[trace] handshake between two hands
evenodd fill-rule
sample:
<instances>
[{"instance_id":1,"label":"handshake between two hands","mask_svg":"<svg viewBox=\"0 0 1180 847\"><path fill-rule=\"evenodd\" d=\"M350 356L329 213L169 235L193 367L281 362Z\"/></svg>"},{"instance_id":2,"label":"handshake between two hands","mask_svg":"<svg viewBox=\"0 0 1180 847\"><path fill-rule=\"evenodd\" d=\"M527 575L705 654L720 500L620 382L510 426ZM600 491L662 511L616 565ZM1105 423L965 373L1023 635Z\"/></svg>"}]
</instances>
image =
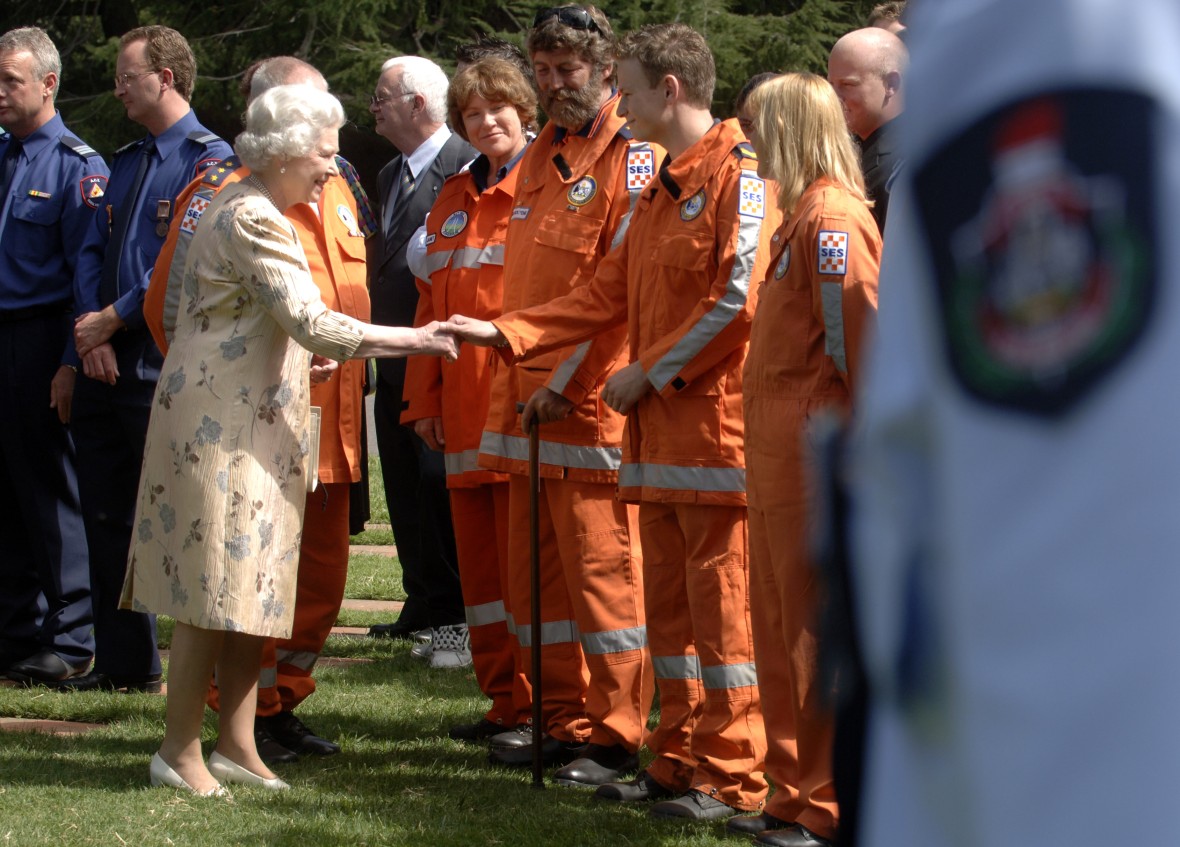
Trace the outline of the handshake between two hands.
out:
<instances>
[{"instance_id":1,"label":"handshake between two hands","mask_svg":"<svg viewBox=\"0 0 1180 847\"><path fill-rule=\"evenodd\" d=\"M493 323L461 315L453 315L446 321L434 321L418 329L422 345L420 353L430 355L439 355L453 362L458 356L459 343L465 342L480 346L502 346L507 341Z\"/></svg>"}]
</instances>

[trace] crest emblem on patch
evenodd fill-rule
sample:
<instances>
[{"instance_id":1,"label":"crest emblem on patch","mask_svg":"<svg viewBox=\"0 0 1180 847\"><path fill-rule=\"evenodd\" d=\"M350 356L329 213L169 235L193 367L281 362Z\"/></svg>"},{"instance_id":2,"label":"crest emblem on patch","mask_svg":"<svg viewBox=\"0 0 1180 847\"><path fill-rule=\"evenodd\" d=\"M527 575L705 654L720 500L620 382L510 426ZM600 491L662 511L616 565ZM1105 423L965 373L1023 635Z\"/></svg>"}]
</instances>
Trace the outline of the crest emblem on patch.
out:
<instances>
[{"instance_id":1,"label":"crest emblem on patch","mask_svg":"<svg viewBox=\"0 0 1180 847\"><path fill-rule=\"evenodd\" d=\"M744 174L740 177L739 190L740 194L739 213L749 217L763 218L765 211L765 183L760 177Z\"/></svg>"},{"instance_id":2,"label":"crest emblem on patch","mask_svg":"<svg viewBox=\"0 0 1180 847\"><path fill-rule=\"evenodd\" d=\"M1006 104L952 138L915 172L915 194L935 271L943 334L952 371L966 391L987 404L1043 415L1060 415L1074 406L1114 370L1143 334L1151 316L1159 267L1156 209L1156 106L1153 99L1130 90L1075 89L1051 92ZM972 173L952 194L934 188L953 174ZM1105 137L1109 126L1119 126L1119 144Z\"/></svg>"},{"instance_id":3,"label":"crest emblem on patch","mask_svg":"<svg viewBox=\"0 0 1180 847\"><path fill-rule=\"evenodd\" d=\"M191 199L183 215L178 229L191 235L195 233L196 227L202 215L210 204L210 199L199 194L195 194Z\"/></svg>"},{"instance_id":4,"label":"crest emblem on patch","mask_svg":"<svg viewBox=\"0 0 1180 847\"><path fill-rule=\"evenodd\" d=\"M706 197L704 189L702 189L681 204L679 212L680 216L683 221L689 221L693 220L699 216L704 208Z\"/></svg>"},{"instance_id":5,"label":"crest emblem on patch","mask_svg":"<svg viewBox=\"0 0 1180 847\"><path fill-rule=\"evenodd\" d=\"M356 218L346 204L340 202L336 209L338 217L347 229L350 236L359 236L360 234L357 224Z\"/></svg>"},{"instance_id":6,"label":"crest emblem on patch","mask_svg":"<svg viewBox=\"0 0 1180 847\"><path fill-rule=\"evenodd\" d=\"M567 199L570 204L574 206L580 207L585 205L591 201L597 192L597 182L587 174L577 181L567 192Z\"/></svg>"},{"instance_id":7,"label":"crest emblem on patch","mask_svg":"<svg viewBox=\"0 0 1180 847\"><path fill-rule=\"evenodd\" d=\"M789 268L791 256L791 246L787 244L774 270L774 279L781 280L786 274Z\"/></svg>"},{"instance_id":8,"label":"crest emblem on patch","mask_svg":"<svg viewBox=\"0 0 1180 847\"><path fill-rule=\"evenodd\" d=\"M100 201L105 194L108 182L107 177L102 175L92 175L82 179L79 183L82 200L91 208L97 209Z\"/></svg>"},{"instance_id":9,"label":"crest emblem on patch","mask_svg":"<svg viewBox=\"0 0 1180 847\"><path fill-rule=\"evenodd\" d=\"M822 274L843 275L847 274L848 250L849 236L847 232L822 230L818 235L817 256L817 264L818 272Z\"/></svg>"},{"instance_id":10,"label":"crest emblem on patch","mask_svg":"<svg viewBox=\"0 0 1180 847\"><path fill-rule=\"evenodd\" d=\"M452 213L444 222L439 232L443 237L450 238L457 236L464 230L468 222L468 215L464 210L459 210Z\"/></svg>"},{"instance_id":11,"label":"crest emblem on patch","mask_svg":"<svg viewBox=\"0 0 1180 847\"><path fill-rule=\"evenodd\" d=\"M626 166L627 170L627 191L633 191L642 190L655 175L655 154L651 149L631 149L628 153Z\"/></svg>"}]
</instances>

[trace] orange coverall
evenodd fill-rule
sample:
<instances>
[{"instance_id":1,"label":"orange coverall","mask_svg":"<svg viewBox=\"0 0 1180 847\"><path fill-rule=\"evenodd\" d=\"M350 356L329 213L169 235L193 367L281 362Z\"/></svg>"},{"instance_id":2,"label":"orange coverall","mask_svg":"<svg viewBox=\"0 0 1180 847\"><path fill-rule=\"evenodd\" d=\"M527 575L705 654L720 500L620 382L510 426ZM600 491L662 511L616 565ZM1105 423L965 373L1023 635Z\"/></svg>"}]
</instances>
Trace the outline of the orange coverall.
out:
<instances>
[{"instance_id":1,"label":"orange coverall","mask_svg":"<svg viewBox=\"0 0 1180 847\"><path fill-rule=\"evenodd\" d=\"M321 407L320 487L308 495L301 546L292 636L265 640L259 684L257 715L268 716L293 709L316 690L311 672L339 612L346 582L349 547L349 485L360 479L364 361L343 362L329 381L311 387L311 404ZM313 278L327 307L367 321L370 313L367 287L365 238L358 224L356 202L345 179L340 175L328 180L318 204L319 214L307 204L297 204L284 212L299 237ZM144 316L158 344L165 353L175 324L188 318L175 312L187 243L199 217L202 187L209 196L224 186L250 175L248 168L215 166L188 186L177 199L177 208L186 211L174 219L145 297ZM215 685L210 690L209 703L215 710L219 704ZM169 308L169 291L177 292Z\"/></svg>"},{"instance_id":2,"label":"orange coverall","mask_svg":"<svg viewBox=\"0 0 1180 847\"><path fill-rule=\"evenodd\" d=\"M849 410L860 358L861 343L875 317L881 242L877 226L866 204L823 177L810 185L777 234L770 270L761 284L744 376L744 405L748 467L752 608L759 681L769 744L765 770L777 789L767 804L767 812L782 820L798 822L819 835L832 840L839 822L831 771L834 722L817 686L817 598L812 565L808 557L809 457L805 446L808 417L823 409Z\"/></svg>"},{"instance_id":3,"label":"orange coverall","mask_svg":"<svg viewBox=\"0 0 1180 847\"><path fill-rule=\"evenodd\" d=\"M540 509L545 730L558 739L637 749L643 740L653 690L643 607L641 564L634 512L615 497L623 420L599 400L603 380L625 361L625 330L621 327L587 344L549 354L522 367L500 368L494 380L489 415L480 446L480 466L510 473L508 624L518 643L520 667L527 667L530 636L528 445L516 407L543 386L565 397L575 408L565 419L544 425L540 431ZM551 121L519 162L514 206L509 219L505 261L504 309L541 304L585 284L624 228L641 190L653 174L661 151L629 141L612 97L583 134L559 133Z\"/></svg>"},{"instance_id":4,"label":"orange coverall","mask_svg":"<svg viewBox=\"0 0 1180 847\"><path fill-rule=\"evenodd\" d=\"M484 718L509 728L525 721L531 712L528 683L517 663L517 649L508 630L509 609L503 586L508 583L508 474L478 467L478 450L489 407L493 368L499 364L489 349L463 344L457 362L447 362L435 357L411 357L407 363L402 423L440 417L460 576L474 669L481 690L493 703ZM479 157L467 171L448 178L432 207L426 229L428 279L418 279L419 296L415 326L458 313L489 319L500 314L503 295L504 244L519 168L514 166L497 184L480 189L486 182L487 158Z\"/></svg>"},{"instance_id":5,"label":"orange coverall","mask_svg":"<svg viewBox=\"0 0 1180 847\"><path fill-rule=\"evenodd\" d=\"M641 362L652 388L627 417L620 481L621 497L638 502L649 639L660 694L661 722L647 743L657 757L647 770L661 785L679 792L695 787L738 809L759 809L768 789L761 773L766 746L759 709L749 615L741 374L754 305L750 290L768 266L771 234L781 219L769 185L756 176L756 162L735 121L715 125L702 139L664 167L640 200L625 240L600 265L590 284L554 302L494 320L517 356L541 354L557 346L580 342L626 321L632 361Z\"/></svg>"}]
</instances>

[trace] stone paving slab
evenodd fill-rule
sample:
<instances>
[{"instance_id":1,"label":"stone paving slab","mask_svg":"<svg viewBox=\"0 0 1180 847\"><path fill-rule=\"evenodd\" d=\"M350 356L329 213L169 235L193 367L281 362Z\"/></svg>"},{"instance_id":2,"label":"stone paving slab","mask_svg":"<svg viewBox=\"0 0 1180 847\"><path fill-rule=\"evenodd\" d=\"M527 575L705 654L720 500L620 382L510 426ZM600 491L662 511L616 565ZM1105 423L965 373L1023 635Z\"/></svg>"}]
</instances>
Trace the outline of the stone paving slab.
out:
<instances>
[{"instance_id":1,"label":"stone paving slab","mask_svg":"<svg viewBox=\"0 0 1180 847\"><path fill-rule=\"evenodd\" d=\"M368 545L354 544L350 546L350 554L364 554L385 556L391 558L397 558L397 547L393 545Z\"/></svg>"},{"instance_id":2,"label":"stone paving slab","mask_svg":"<svg viewBox=\"0 0 1180 847\"><path fill-rule=\"evenodd\" d=\"M364 599L344 599L340 608L350 611L379 612L399 613L404 605L404 601L395 601Z\"/></svg>"}]
</instances>

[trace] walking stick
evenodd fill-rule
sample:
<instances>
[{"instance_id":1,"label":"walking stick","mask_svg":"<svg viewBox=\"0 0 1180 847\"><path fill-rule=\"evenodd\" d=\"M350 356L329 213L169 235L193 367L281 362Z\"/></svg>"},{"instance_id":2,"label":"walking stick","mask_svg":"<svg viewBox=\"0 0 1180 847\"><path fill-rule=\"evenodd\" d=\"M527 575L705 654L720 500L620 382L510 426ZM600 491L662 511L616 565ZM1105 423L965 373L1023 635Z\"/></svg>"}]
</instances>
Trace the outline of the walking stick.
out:
<instances>
[{"instance_id":1,"label":"walking stick","mask_svg":"<svg viewBox=\"0 0 1180 847\"><path fill-rule=\"evenodd\" d=\"M532 689L532 712L533 730L532 739L533 789L544 789L543 768L543 749L544 731L542 700L542 650L539 510L540 483L539 466L539 424L534 417L529 430L529 477L530 563L531 666L530 681ZM517 412L523 412L525 404L519 403Z\"/></svg>"}]
</instances>

